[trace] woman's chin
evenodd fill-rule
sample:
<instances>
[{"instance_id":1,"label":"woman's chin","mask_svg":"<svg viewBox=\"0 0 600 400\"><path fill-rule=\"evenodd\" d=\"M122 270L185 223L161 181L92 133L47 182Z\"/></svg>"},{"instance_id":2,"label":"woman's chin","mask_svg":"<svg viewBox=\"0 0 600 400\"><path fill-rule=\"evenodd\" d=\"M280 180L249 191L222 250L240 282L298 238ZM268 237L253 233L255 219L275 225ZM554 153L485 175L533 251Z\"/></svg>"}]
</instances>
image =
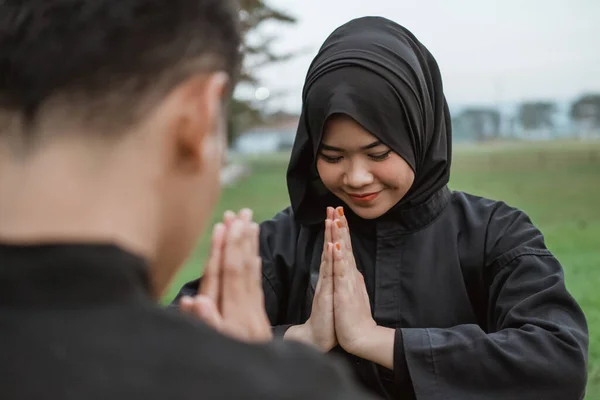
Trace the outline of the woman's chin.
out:
<instances>
[{"instance_id":1,"label":"woman's chin","mask_svg":"<svg viewBox=\"0 0 600 400\"><path fill-rule=\"evenodd\" d=\"M376 207L378 206L364 207L358 207L354 205L348 205L354 213L359 217L366 220L370 220L378 218L385 214L390 208Z\"/></svg>"}]
</instances>

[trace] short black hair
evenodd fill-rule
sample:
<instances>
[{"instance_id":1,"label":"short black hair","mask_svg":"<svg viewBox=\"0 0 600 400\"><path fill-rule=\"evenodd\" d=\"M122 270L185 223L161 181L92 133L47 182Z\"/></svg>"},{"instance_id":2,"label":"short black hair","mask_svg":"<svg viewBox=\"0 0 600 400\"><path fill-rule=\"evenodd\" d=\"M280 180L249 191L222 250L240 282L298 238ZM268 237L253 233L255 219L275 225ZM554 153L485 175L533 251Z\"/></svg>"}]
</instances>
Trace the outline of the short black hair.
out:
<instances>
[{"instance_id":1,"label":"short black hair","mask_svg":"<svg viewBox=\"0 0 600 400\"><path fill-rule=\"evenodd\" d=\"M235 0L0 0L0 108L5 112L18 113L24 122L31 122L45 103L58 97L90 114L103 114L102 107L120 109L130 113L142 101L141 97L152 90L162 90L164 94L194 73L222 70L230 74L233 81L237 79L241 61L241 35L239 25L239 7Z\"/></svg>"}]
</instances>

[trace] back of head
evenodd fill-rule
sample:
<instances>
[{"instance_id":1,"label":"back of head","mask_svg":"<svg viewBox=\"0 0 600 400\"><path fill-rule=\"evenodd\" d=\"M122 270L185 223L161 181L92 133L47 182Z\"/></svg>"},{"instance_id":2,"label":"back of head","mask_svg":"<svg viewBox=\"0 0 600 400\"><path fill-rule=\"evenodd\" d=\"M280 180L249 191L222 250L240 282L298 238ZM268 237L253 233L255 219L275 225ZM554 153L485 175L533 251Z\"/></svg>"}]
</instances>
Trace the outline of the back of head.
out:
<instances>
[{"instance_id":1,"label":"back of head","mask_svg":"<svg viewBox=\"0 0 600 400\"><path fill-rule=\"evenodd\" d=\"M241 62L241 33L238 25L239 9L236 0L0 0L0 212L3 222L0 232L0 240L36 242L72 238L85 241L121 240L152 260L156 271L159 293L195 244L217 198L221 156L224 146L225 107L237 78ZM34 201L42 202L47 206L41 210Z\"/></svg>"},{"instance_id":2,"label":"back of head","mask_svg":"<svg viewBox=\"0 0 600 400\"><path fill-rule=\"evenodd\" d=\"M0 5L0 105L3 119L0 134L6 134L8 114L14 115L22 126L19 135L32 141L36 131L35 127L51 108L68 107L70 115L83 120L88 124L129 123L149 107L151 97L160 98L184 79L197 72L223 70L235 78L240 61L239 50L240 40L237 22L237 9L233 1L224 0L1 0Z\"/></svg>"}]
</instances>

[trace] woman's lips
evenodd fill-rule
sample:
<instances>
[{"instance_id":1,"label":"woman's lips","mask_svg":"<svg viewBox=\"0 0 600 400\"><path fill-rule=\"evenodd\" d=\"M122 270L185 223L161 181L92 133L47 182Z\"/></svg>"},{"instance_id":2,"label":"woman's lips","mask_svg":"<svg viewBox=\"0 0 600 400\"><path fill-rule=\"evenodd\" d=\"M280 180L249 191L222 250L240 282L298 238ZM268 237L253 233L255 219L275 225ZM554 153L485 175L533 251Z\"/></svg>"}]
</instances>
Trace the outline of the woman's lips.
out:
<instances>
[{"instance_id":1,"label":"woman's lips","mask_svg":"<svg viewBox=\"0 0 600 400\"><path fill-rule=\"evenodd\" d=\"M379 192L375 192L360 194L349 194L348 192L348 196L355 202L360 203L366 203L370 202L374 200L378 197L381 192L380 190Z\"/></svg>"}]
</instances>

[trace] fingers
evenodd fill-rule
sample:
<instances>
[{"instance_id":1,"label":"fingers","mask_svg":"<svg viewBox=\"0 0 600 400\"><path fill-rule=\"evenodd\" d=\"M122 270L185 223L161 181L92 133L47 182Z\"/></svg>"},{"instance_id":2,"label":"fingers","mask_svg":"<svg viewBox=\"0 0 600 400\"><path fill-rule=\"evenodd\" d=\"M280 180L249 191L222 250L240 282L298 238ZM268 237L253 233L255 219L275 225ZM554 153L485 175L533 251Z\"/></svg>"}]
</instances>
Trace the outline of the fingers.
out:
<instances>
[{"instance_id":1,"label":"fingers","mask_svg":"<svg viewBox=\"0 0 600 400\"><path fill-rule=\"evenodd\" d=\"M244 239L243 252L248 255L245 259L245 267L250 275L248 281L249 289L254 290L257 288L256 283L259 284L258 288L262 288L262 260L259 256L259 239L260 229L258 224L253 221L253 211L247 208L240 210L238 217L239 219L246 223L244 231Z\"/></svg>"},{"instance_id":2,"label":"fingers","mask_svg":"<svg viewBox=\"0 0 600 400\"><path fill-rule=\"evenodd\" d=\"M262 287L262 275L261 260L258 253L259 227L256 223L248 223L250 216L246 215L233 222L228 232L224 256L222 284L222 298L221 309L224 316L234 311L239 305L240 299L262 305L261 301Z\"/></svg>"},{"instance_id":3,"label":"fingers","mask_svg":"<svg viewBox=\"0 0 600 400\"><path fill-rule=\"evenodd\" d=\"M238 218L246 222L251 222L253 218L253 211L250 209L249 209L245 208L247 209L242 209L238 214Z\"/></svg>"},{"instance_id":4,"label":"fingers","mask_svg":"<svg viewBox=\"0 0 600 400\"><path fill-rule=\"evenodd\" d=\"M244 271L246 254L244 232L246 223L238 219L233 222L228 232L223 258L222 295L221 312L226 316L228 311L235 307L236 302L239 297L243 295L246 290Z\"/></svg>"},{"instance_id":5,"label":"fingers","mask_svg":"<svg viewBox=\"0 0 600 400\"><path fill-rule=\"evenodd\" d=\"M195 314L199 316L202 320L212 327L217 330L221 330L222 326L222 319L218 311L215 303L209 298L205 296L200 295L196 297L194 304L194 308Z\"/></svg>"},{"instance_id":6,"label":"fingers","mask_svg":"<svg viewBox=\"0 0 600 400\"><path fill-rule=\"evenodd\" d=\"M335 220L335 209L332 207L327 207L327 219L333 220L334 218Z\"/></svg>"},{"instance_id":7,"label":"fingers","mask_svg":"<svg viewBox=\"0 0 600 400\"><path fill-rule=\"evenodd\" d=\"M333 273L336 278L345 278L348 273L348 264L345 259L343 255L342 247L342 243L336 242L333 246L332 254L333 262L332 261L333 267Z\"/></svg>"},{"instance_id":8,"label":"fingers","mask_svg":"<svg viewBox=\"0 0 600 400\"><path fill-rule=\"evenodd\" d=\"M195 310L197 315L209 325L218 330L222 330L224 323L223 319L218 310L215 302L208 298L200 295L196 297L195 306Z\"/></svg>"},{"instance_id":9,"label":"fingers","mask_svg":"<svg viewBox=\"0 0 600 400\"><path fill-rule=\"evenodd\" d=\"M223 222L226 228L230 228L231 224L237 219L240 219L244 221L251 222L253 218L253 210L246 208L241 210L237 214L230 210L229 210L224 213Z\"/></svg>"},{"instance_id":10,"label":"fingers","mask_svg":"<svg viewBox=\"0 0 600 400\"><path fill-rule=\"evenodd\" d=\"M325 261L327 249L327 245L333 241L332 231L332 227L333 221L329 219L325 219L325 225L324 242L322 255L321 259L321 263Z\"/></svg>"},{"instance_id":11,"label":"fingers","mask_svg":"<svg viewBox=\"0 0 600 400\"><path fill-rule=\"evenodd\" d=\"M326 212L325 226L324 237L323 251L322 253L321 262L323 262L325 258L325 254L326 248L328 243L332 242L332 223L334 215L334 209L331 207L327 207Z\"/></svg>"},{"instance_id":12,"label":"fingers","mask_svg":"<svg viewBox=\"0 0 600 400\"><path fill-rule=\"evenodd\" d=\"M180 304L181 309L196 316L225 334L246 341L265 341L272 337L270 323L264 307L264 296L262 286L262 276L261 259L259 255L259 225L253 222L253 212L249 209L243 209L237 215L231 212L224 213L224 221L214 234L212 257L207 268L210 276L216 276L218 296L206 295L214 292L213 288L215 279L208 279L206 285L203 281L201 294L194 298L183 298Z\"/></svg>"},{"instance_id":13,"label":"fingers","mask_svg":"<svg viewBox=\"0 0 600 400\"><path fill-rule=\"evenodd\" d=\"M327 246L327 250L326 257L323 270L321 274L321 275L325 280L329 278L332 278L334 273L333 268L334 263L333 254L334 244L330 242Z\"/></svg>"},{"instance_id":14,"label":"fingers","mask_svg":"<svg viewBox=\"0 0 600 400\"><path fill-rule=\"evenodd\" d=\"M247 276L246 282L249 292L254 292L262 283L261 261L258 256L259 254L259 227L257 223L252 222L253 214L251 210L247 209L242 209L239 214L239 219L244 222L241 250L245 256L244 257L242 262L244 263L242 272ZM259 286L256 285L258 281Z\"/></svg>"},{"instance_id":15,"label":"fingers","mask_svg":"<svg viewBox=\"0 0 600 400\"><path fill-rule=\"evenodd\" d=\"M219 304L220 284L220 268L223 258L223 249L225 241L226 229L224 224L219 223L214 226L213 230L211 247L209 259L202 278L198 293L211 299L215 304Z\"/></svg>"},{"instance_id":16,"label":"fingers","mask_svg":"<svg viewBox=\"0 0 600 400\"><path fill-rule=\"evenodd\" d=\"M235 213L232 211L229 210L224 213L223 223L225 224L225 225L228 230L229 228L233 222L237 217Z\"/></svg>"},{"instance_id":17,"label":"fingers","mask_svg":"<svg viewBox=\"0 0 600 400\"><path fill-rule=\"evenodd\" d=\"M323 258L320 266L319 273L319 279L317 283L317 287L314 292L317 292L323 290L323 286L329 284L333 275L333 243L329 242L325 246L323 253Z\"/></svg>"},{"instance_id":18,"label":"fingers","mask_svg":"<svg viewBox=\"0 0 600 400\"><path fill-rule=\"evenodd\" d=\"M183 296L180 300L180 310L185 313L191 313L193 309L194 302L192 297L188 296Z\"/></svg>"},{"instance_id":19,"label":"fingers","mask_svg":"<svg viewBox=\"0 0 600 400\"><path fill-rule=\"evenodd\" d=\"M352 251L352 246L349 228L348 222L345 216L343 207L338 207L335 211L336 218L338 222L337 226L340 230L340 239L344 241L345 248Z\"/></svg>"},{"instance_id":20,"label":"fingers","mask_svg":"<svg viewBox=\"0 0 600 400\"><path fill-rule=\"evenodd\" d=\"M349 231L343 219L336 218L332 224L332 242L337 243L343 244L342 250L349 252L351 254L352 250L350 242L350 238Z\"/></svg>"},{"instance_id":21,"label":"fingers","mask_svg":"<svg viewBox=\"0 0 600 400\"><path fill-rule=\"evenodd\" d=\"M216 224L213 229L212 241L209 259L203 274L198 293L209 297L215 304L219 304L220 290L221 265L223 260L223 254L226 238L227 231L238 217L233 211L225 211L223 219L223 223ZM246 221L251 221L253 216L252 210L244 209L239 212L239 218Z\"/></svg>"},{"instance_id":22,"label":"fingers","mask_svg":"<svg viewBox=\"0 0 600 400\"><path fill-rule=\"evenodd\" d=\"M181 299L180 307L183 312L191 315L201 320L215 329L220 331L223 327L223 321L214 302L206 296L198 295L199 296L192 297L186 296Z\"/></svg>"},{"instance_id":23,"label":"fingers","mask_svg":"<svg viewBox=\"0 0 600 400\"><path fill-rule=\"evenodd\" d=\"M325 247L327 243L331 242L332 239L331 234L332 234L331 227L332 219L326 219L325 222L324 244L324 248Z\"/></svg>"},{"instance_id":24,"label":"fingers","mask_svg":"<svg viewBox=\"0 0 600 400\"><path fill-rule=\"evenodd\" d=\"M335 219L335 209L332 207L328 207L328 213L327 211L329 222L330 220L329 229L327 232L328 235L326 243L333 242L332 232L333 228L333 222Z\"/></svg>"},{"instance_id":25,"label":"fingers","mask_svg":"<svg viewBox=\"0 0 600 400\"><path fill-rule=\"evenodd\" d=\"M342 232L343 226L341 220L337 219L335 219L332 223L332 242L337 243L341 242L343 240L343 236Z\"/></svg>"}]
</instances>

